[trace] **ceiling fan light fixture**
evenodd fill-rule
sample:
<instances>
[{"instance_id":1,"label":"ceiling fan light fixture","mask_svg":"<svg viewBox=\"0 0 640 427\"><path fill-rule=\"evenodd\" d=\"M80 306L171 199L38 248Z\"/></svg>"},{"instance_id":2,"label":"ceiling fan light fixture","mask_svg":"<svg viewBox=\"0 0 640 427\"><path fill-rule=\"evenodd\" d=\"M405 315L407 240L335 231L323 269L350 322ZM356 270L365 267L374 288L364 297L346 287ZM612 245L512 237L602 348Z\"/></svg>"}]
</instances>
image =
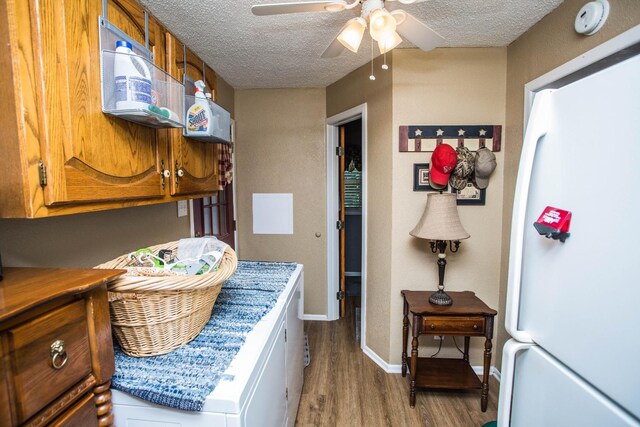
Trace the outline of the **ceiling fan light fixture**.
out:
<instances>
[{"instance_id":1,"label":"ceiling fan light fixture","mask_svg":"<svg viewBox=\"0 0 640 427\"><path fill-rule=\"evenodd\" d=\"M340 33L337 38L340 43L348 49L357 54L357 52L361 43L366 26L366 21L359 17L349 20Z\"/></svg>"},{"instance_id":2,"label":"ceiling fan light fixture","mask_svg":"<svg viewBox=\"0 0 640 427\"><path fill-rule=\"evenodd\" d=\"M396 19L385 9L376 9L371 14L369 18L370 26L370 33L372 38L377 41L391 37L396 30Z\"/></svg>"},{"instance_id":3,"label":"ceiling fan light fixture","mask_svg":"<svg viewBox=\"0 0 640 427\"><path fill-rule=\"evenodd\" d=\"M378 41L378 46L381 54L383 54L390 51L399 45L403 40L395 30L390 37L385 38Z\"/></svg>"}]
</instances>

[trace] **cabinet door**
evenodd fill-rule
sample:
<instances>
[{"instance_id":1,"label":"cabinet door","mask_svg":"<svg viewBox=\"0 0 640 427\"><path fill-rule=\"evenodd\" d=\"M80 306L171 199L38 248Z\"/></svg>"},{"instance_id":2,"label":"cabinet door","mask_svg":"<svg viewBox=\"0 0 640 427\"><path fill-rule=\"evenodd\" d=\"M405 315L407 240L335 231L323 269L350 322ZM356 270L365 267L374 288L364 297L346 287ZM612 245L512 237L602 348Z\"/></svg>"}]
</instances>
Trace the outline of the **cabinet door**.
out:
<instances>
[{"instance_id":1,"label":"cabinet door","mask_svg":"<svg viewBox=\"0 0 640 427\"><path fill-rule=\"evenodd\" d=\"M170 134L170 162L172 173L176 174L177 170L182 170L183 176L171 180L171 195L213 193L218 189L217 161L217 144L205 143L192 139L184 137L181 129L171 129ZM171 34L167 33L166 39L167 53L167 64L169 73L175 78L182 82L185 74L193 80L204 80L208 89L212 91L215 80L215 73L211 72L203 78L203 61Z\"/></svg>"},{"instance_id":2,"label":"cabinet door","mask_svg":"<svg viewBox=\"0 0 640 427\"><path fill-rule=\"evenodd\" d=\"M103 114L101 107L101 80L98 17L102 14L101 2L78 0L29 0L29 7L17 7L19 13L40 14L31 21L28 16L17 16L17 22L31 22L32 63L35 84L36 112L26 111L26 115L35 114L38 118L38 131L42 160L47 170L48 183L44 188L45 205L159 197L164 195L160 177L159 135L156 130ZM144 42L144 15L140 7L131 2L109 1L108 16L110 21L137 40Z\"/></svg>"}]
</instances>

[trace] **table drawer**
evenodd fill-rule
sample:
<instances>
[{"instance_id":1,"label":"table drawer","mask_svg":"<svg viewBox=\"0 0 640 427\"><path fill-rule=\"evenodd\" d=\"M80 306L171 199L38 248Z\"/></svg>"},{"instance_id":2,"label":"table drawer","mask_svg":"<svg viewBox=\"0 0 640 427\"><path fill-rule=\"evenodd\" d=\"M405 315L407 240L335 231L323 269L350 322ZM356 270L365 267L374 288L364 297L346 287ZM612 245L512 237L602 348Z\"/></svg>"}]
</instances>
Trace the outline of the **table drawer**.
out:
<instances>
[{"instance_id":1,"label":"table drawer","mask_svg":"<svg viewBox=\"0 0 640 427\"><path fill-rule=\"evenodd\" d=\"M422 323L422 332L437 335L437 334L448 335L484 335L485 325L485 321L484 317L424 317Z\"/></svg>"},{"instance_id":2,"label":"table drawer","mask_svg":"<svg viewBox=\"0 0 640 427\"><path fill-rule=\"evenodd\" d=\"M85 305L84 300L80 300L51 311L39 317L8 330L10 343L12 372L17 398L16 406L19 423L23 422L91 373L91 363ZM57 351L52 352L52 348L57 341Z\"/></svg>"}]
</instances>

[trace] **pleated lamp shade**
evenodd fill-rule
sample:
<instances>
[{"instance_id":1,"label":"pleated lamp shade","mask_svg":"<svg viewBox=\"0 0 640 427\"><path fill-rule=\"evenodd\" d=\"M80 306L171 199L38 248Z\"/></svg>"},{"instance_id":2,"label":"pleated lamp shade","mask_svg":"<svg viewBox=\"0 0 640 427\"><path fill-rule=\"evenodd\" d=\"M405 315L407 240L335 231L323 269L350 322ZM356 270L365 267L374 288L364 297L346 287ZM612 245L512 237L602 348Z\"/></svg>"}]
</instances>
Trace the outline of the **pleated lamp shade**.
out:
<instances>
[{"instance_id":1,"label":"pleated lamp shade","mask_svg":"<svg viewBox=\"0 0 640 427\"><path fill-rule=\"evenodd\" d=\"M470 237L462 225L457 211L456 194L450 193L433 193L428 195L425 209L423 214L418 223L410 233L413 237L432 240L449 240L453 241L466 239Z\"/></svg>"}]
</instances>

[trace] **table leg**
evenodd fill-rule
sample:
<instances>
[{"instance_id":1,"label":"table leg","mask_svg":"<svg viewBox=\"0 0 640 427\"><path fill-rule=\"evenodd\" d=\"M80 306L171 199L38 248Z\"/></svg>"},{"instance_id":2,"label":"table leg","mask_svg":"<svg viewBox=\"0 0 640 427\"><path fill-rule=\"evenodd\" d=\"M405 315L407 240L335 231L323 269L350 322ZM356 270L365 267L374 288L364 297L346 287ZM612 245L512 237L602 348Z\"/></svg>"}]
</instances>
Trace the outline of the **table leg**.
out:
<instances>
[{"instance_id":1,"label":"table leg","mask_svg":"<svg viewBox=\"0 0 640 427\"><path fill-rule=\"evenodd\" d=\"M416 381L417 368L418 356L418 336L414 334L412 341L411 359L410 374L410 405L412 408L415 407L416 393L415 395Z\"/></svg>"},{"instance_id":2,"label":"table leg","mask_svg":"<svg viewBox=\"0 0 640 427\"><path fill-rule=\"evenodd\" d=\"M486 412L487 408L488 401L489 385L489 375L491 358L492 348L492 344L491 339L486 339L485 344L484 360L483 373L482 392L481 397L481 408L482 412Z\"/></svg>"},{"instance_id":3,"label":"table leg","mask_svg":"<svg viewBox=\"0 0 640 427\"><path fill-rule=\"evenodd\" d=\"M407 355L408 333L408 304L405 298L404 304L403 328L403 338L402 361L402 376L406 378L407 368Z\"/></svg>"},{"instance_id":4,"label":"table leg","mask_svg":"<svg viewBox=\"0 0 640 427\"><path fill-rule=\"evenodd\" d=\"M469 359L469 352L470 336L465 336L464 339L464 347L463 360L467 361L468 363Z\"/></svg>"}]
</instances>

